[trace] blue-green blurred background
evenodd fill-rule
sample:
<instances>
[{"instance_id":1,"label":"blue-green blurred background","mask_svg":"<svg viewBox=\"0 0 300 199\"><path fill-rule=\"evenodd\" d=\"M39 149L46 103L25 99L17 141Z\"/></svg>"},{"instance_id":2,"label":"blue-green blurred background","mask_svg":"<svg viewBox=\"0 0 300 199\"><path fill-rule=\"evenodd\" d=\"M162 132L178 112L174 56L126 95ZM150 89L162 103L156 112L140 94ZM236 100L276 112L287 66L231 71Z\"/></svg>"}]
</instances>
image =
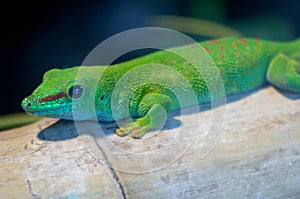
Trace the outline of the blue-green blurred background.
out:
<instances>
[{"instance_id":1,"label":"blue-green blurred background","mask_svg":"<svg viewBox=\"0 0 300 199\"><path fill-rule=\"evenodd\" d=\"M81 1L76 0L67 0L63 1L37 1L33 3L26 1L12 1L8 3L0 2L1 26L1 66L0 79L1 83L0 114L4 114L21 111L20 104L22 99L31 93L35 87L40 84L43 73L47 70L55 67L64 68L80 64L88 53L99 43L109 37L122 31L134 28L152 25L149 21L151 16L162 15L175 15L208 20L226 25L239 31L246 36L280 40L289 40L300 36L300 1L290 0L281 1L277 0L172 0L131 1L127 0L98 1L94 0ZM193 35L195 39L202 40L207 38Z\"/></svg>"}]
</instances>

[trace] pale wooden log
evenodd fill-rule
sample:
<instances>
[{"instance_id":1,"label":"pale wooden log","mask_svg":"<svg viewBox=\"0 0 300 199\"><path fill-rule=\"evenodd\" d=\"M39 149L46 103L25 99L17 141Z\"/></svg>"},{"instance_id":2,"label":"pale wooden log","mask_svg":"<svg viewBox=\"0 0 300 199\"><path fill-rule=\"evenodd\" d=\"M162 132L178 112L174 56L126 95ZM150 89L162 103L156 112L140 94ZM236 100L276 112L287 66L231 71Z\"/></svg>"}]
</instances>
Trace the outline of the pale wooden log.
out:
<instances>
[{"instance_id":1,"label":"pale wooden log","mask_svg":"<svg viewBox=\"0 0 300 199\"><path fill-rule=\"evenodd\" d=\"M200 133L208 130L213 110L207 110L199 112L193 110L179 118L179 111L172 113L165 127L160 133L150 132L143 139L137 140L130 137L120 138L112 133L116 126L113 122L102 125L107 136L104 140L97 130L98 125L94 122L77 123L85 128L78 137L74 123L65 121L60 121L55 124L56 120L50 119L45 119L34 124L0 133L0 192L1 198L47 198L51 197L64 198L299 198L300 191L300 95L282 92L267 86L249 94L234 96L229 98L230 102L226 106L226 115L223 130L211 152L205 147L210 140L214 141L215 137L205 137ZM199 132L191 144L183 154L178 156L174 155L180 148L180 144L185 143L189 144L191 140L182 138L179 142L170 142L169 138L180 129L185 128L187 136L196 130L194 124L195 118L199 119ZM150 154L142 159L135 159L139 154L132 151L153 151L158 150L153 158ZM224 107L219 105L214 111L221 114ZM113 144L113 149L106 145L107 141ZM179 120L184 121L181 126L177 124ZM160 157L164 152L170 156ZM95 138L87 134L95 134ZM172 116L178 120L171 120ZM205 151L210 152L204 156ZM223 125L222 121L217 125ZM125 155L120 154L125 151Z\"/></svg>"}]
</instances>

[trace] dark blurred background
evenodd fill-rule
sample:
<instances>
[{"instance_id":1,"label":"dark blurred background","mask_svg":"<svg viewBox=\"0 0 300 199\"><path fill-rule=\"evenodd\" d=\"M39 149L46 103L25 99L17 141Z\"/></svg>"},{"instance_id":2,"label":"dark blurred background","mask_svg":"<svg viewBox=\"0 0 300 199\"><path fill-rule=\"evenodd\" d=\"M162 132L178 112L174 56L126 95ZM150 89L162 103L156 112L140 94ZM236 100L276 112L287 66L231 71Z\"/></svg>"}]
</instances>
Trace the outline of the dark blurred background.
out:
<instances>
[{"instance_id":1,"label":"dark blurred background","mask_svg":"<svg viewBox=\"0 0 300 199\"><path fill-rule=\"evenodd\" d=\"M277 0L174 0L131 1L127 0L98 1L94 0L81 1L76 0L66 0L62 1L37 1L33 3L26 1L11 1L7 3L0 3L1 25L1 66L0 79L1 83L0 114L5 114L22 111L20 107L21 100L32 92L40 83L44 72L54 67L63 68L80 65L87 54L102 41L113 35L125 30L156 24L149 24L149 17L159 15L175 15L208 20L220 23L235 29L247 36L261 37L266 39L289 40L300 36L300 1L288 0L283 1ZM199 41L207 38L197 37Z\"/></svg>"}]
</instances>

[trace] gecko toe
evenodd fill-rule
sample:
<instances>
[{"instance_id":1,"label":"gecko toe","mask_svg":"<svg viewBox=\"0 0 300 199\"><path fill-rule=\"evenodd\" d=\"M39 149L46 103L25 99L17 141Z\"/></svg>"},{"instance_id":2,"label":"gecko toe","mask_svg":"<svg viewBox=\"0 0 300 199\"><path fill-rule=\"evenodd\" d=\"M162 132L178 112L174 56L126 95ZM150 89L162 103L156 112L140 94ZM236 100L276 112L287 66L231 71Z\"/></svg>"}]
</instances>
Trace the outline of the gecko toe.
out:
<instances>
[{"instance_id":1,"label":"gecko toe","mask_svg":"<svg viewBox=\"0 0 300 199\"><path fill-rule=\"evenodd\" d=\"M140 128L142 127L138 126L135 122L129 122L127 123L116 130L115 133L119 136L123 137L127 135Z\"/></svg>"},{"instance_id":2,"label":"gecko toe","mask_svg":"<svg viewBox=\"0 0 300 199\"><path fill-rule=\"evenodd\" d=\"M132 131L131 136L136 139L140 139L141 138L145 135L146 131L145 128L142 128Z\"/></svg>"},{"instance_id":3,"label":"gecko toe","mask_svg":"<svg viewBox=\"0 0 300 199\"><path fill-rule=\"evenodd\" d=\"M115 132L118 136L123 137L129 134L130 133L125 132L120 129L117 129Z\"/></svg>"}]
</instances>

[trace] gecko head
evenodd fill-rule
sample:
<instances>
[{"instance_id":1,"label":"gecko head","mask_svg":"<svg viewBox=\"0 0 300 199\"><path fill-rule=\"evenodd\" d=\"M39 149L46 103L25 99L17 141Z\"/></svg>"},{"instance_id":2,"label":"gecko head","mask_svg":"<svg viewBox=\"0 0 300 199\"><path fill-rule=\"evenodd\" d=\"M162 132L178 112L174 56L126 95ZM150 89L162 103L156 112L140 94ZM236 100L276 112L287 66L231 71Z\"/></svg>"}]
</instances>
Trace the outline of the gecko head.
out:
<instances>
[{"instance_id":1,"label":"gecko head","mask_svg":"<svg viewBox=\"0 0 300 199\"><path fill-rule=\"evenodd\" d=\"M44 73L42 84L37 87L30 96L26 97L22 102L21 106L28 114L54 118L59 118L71 120L75 119L78 120L87 120L95 118L95 100L104 101L104 95L101 94L101 91L91 92L91 88L95 87L97 83L96 76L97 78L97 74L104 71L92 67L72 67L74 68L62 69L53 69ZM78 74L80 68L80 76ZM104 104L103 107L108 106ZM89 68L89 70L84 69Z\"/></svg>"}]
</instances>

